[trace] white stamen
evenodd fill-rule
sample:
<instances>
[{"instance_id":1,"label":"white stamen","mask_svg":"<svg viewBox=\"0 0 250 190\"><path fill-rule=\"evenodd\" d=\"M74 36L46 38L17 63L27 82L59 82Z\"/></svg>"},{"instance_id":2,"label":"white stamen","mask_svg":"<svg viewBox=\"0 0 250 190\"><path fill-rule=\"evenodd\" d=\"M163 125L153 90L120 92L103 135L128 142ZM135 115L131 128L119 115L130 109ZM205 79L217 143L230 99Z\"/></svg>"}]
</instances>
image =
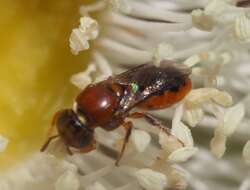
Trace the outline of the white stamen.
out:
<instances>
[{"instance_id":1,"label":"white stamen","mask_svg":"<svg viewBox=\"0 0 250 190\"><path fill-rule=\"evenodd\" d=\"M211 150L211 151L214 155L215 157L220 158L224 155L226 148L226 144L227 138L224 134L220 132L218 128L217 128L214 133L215 133L213 139L212 139L210 144Z\"/></svg>"},{"instance_id":2,"label":"white stamen","mask_svg":"<svg viewBox=\"0 0 250 190\"><path fill-rule=\"evenodd\" d=\"M181 122L180 121L179 125L176 126L172 128L171 133L172 131L172 134L182 141L185 145L186 146L192 147L193 145L193 140L192 136L191 131L188 127Z\"/></svg>"},{"instance_id":3,"label":"white stamen","mask_svg":"<svg viewBox=\"0 0 250 190\"><path fill-rule=\"evenodd\" d=\"M93 3L89 5L84 5L80 6L79 13L83 16L85 16L89 14L87 13L99 11L105 8L107 4L106 0L98 0L98 1Z\"/></svg>"},{"instance_id":4,"label":"white stamen","mask_svg":"<svg viewBox=\"0 0 250 190\"><path fill-rule=\"evenodd\" d=\"M180 148L176 150L169 155L168 160L174 162L184 162L186 161L194 155L198 150L197 148L193 147L182 147L184 148Z\"/></svg>"},{"instance_id":5,"label":"white stamen","mask_svg":"<svg viewBox=\"0 0 250 190\"><path fill-rule=\"evenodd\" d=\"M218 104L226 107L231 105L232 103L232 97L226 92L220 91L214 88L202 88L198 89L195 89L190 92L186 97L185 100L185 104L187 107L188 108L194 108L198 107L205 102L206 102L212 99L213 100Z\"/></svg>"},{"instance_id":6,"label":"white stamen","mask_svg":"<svg viewBox=\"0 0 250 190\"><path fill-rule=\"evenodd\" d=\"M55 187L56 190L78 190L80 186L80 184L77 174L71 171L66 171L65 173L60 176L56 182Z\"/></svg>"},{"instance_id":7,"label":"white stamen","mask_svg":"<svg viewBox=\"0 0 250 190\"><path fill-rule=\"evenodd\" d=\"M174 51L174 47L172 45L165 43L159 43L157 47L154 54L155 63L158 67L159 66L161 61L165 59L168 59L172 55Z\"/></svg>"},{"instance_id":8,"label":"white stamen","mask_svg":"<svg viewBox=\"0 0 250 190\"><path fill-rule=\"evenodd\" d=\"M93 79L91 78L91 74L96 71L96 65L94 63L90 63L85 71L78 73L73 75L70 80L72 84L73 84L78 87L78 88L83 89L89 84L93 82Z\"/></svg>"},{"instance_id":9,"label":"white stamen","mask_svg":"<svg viewBox=\"0 0 250 190\"><path fill-rule=\"evenodd\" d=\"M180 124L184 111L184 104L182 103L180 103L177 107L175 111L174 116L172 122L172 128L178 128Z\"/></svg>"},{"instance_id":10,"label":"white stamen","mask_svg":"<svg viewBox=\"0 0 250 190\"><path fill-rule=\"evenodd\" d=\"M200 108L195 108L197 109L186 110L184 113L184 117L188 123L190 125L188 126L194 127L203 119L204 115L204 113L202 109Z\"/></svg>"},{"instance_id":11,"label":"white stamen","mask_svg":"<svg viewBox=\"0 0 250 190\"><path fill-rule=\"evenodd\" d=\"M128 27L132 30L130 31L135 31L135 34L142 35L146 35L151 37L156 38L155 34L160 35L162 34L162 31L175 32L175 31L186 30L190 28L190 24L185 23L162 23L149 21L145 21L131 18L120 14L114 13L109 13L108 17L106 18L106 22L108 22L110 24L116 25L124 27Z\"/></svg>"},{"instance_id":12,"label":"white stamen","mask_svg":"<svg viewBox=\"0 0 250 190\"><path fill-rule=\"evenodd\" d=\"M152 50L155 46L151 42L147 41L145 36L136 35L131 31L127 31L122 28L118 26L110 26L108 29L107 35L108 37L113 39L119 42L127 45L133 47L143 50Z\"/></svg>"},{"instance_id":13,"label":"white stamen","mask_svg":"<svg viewBox=\"0 0 250 190\"><path fill-rule=\"evenodd\" d=\"M206 31L211 31L215 25L215 23L214 19L210 16L204 13L205 12L199 9L195 9L197 10L193 10L191 14L192 15L192 19L193 25L199 29Z\"/></svg>"},{"instance_id":14,"label":"white stamen","mask_svg":"<svg viewBox=\"0 0 250 190\"><path fill-rule=\"evenodd\" d=\"M224 123L222 129L224 132L226 136L231 136L234 132L238 126L241 122L245 114L245 112L243 104L240 103L228 109L227 110L224 117Z\"/></svg>"},{"instance_id":15,"label":"white stamen","mask_svg":"<svg viewBox=\"0 0 250 190\"><path fill-rule=\"evenodd\" d=\"M129 2L129 0L109 0L109 2L111 6L114 11L121 12L129 14L130 13L132 8Z\"/></svg>"},{"instance_id":16,"label":"white stamen","mask_svg":"<svg viewBox=\"0 0 250 190\"><path fill-rule=\"evenodd\" d=\"M167 177L163 174L159 172L154 171L150 169L139 169L135 174L136 177L140 185L147 190L164 190L167 186Z\"/></svg>"},{"instance_id":17,"label":"white stamen","mask_svg":"<svg viewBox=\"0 0 250 190\"><path fill-rule=\"evenodd\" d=\"M135 146L138 152L144 152L144 151L147 147L149 144L151 140L151 136L146 132L142 130L139 130L135 129L132 131L131 138L131 139Z\"/></svg>"},{"instance_id":18,"label":"white stamen","mask_svg":"<svg viewBox=\"0 0 250 190\"><path fill-rule=\"evenodd\" d=\"M116 60L117 62L122 63L134 64L135 63L143 63L148 62L152 60L153 54L152 52L145 51L136 49L125 45L107 38L103 38L99 40L98 43L104 50L102 51L107 51L109 57L110 57Z\"/></svg>"},{"instance_id":19,"label":"white stamen","mask_svg":"<svg viewBox=\"0 0 250 190\"><path fill-rule=\"evenodd\" d=\"M98 65L98 69L99 69L101 74L95 79L95 82L98 82L107 78L110 76L112 76L112 71L107 60L106 59L100 52L96 51L94 51L93 54L93 56L96 62L97 67Z\"/></svg>"},{"instance_id":20,"label":"white stamen","mask_svg":"<svg viewBox=\"0 0 250 190\"><path fill-rule=\"evenodd\" d=\"M248 140L243 149L243 153L241 154L243 154L243 158L246 163L249 164L250 164L250 140Z\"/></svg>"},{"instance_id":21,"label":"white stamen","mask_svg":"<svg viewBox=\"0 0 250 190\"><path fill-rule=\"evenodd\" d=\"M93 40L97 38L99 31L99 29L97 21L90 17L86 16L85 16L80 19L80 24L79 28L75 29L73 29L70 38L70 46L72 53L77 55L80 51L85 50L89 48L89 44L88 42L89 40Z\"/></svg>"},{"instance_id":22,"label":"white stamen","mask_svg":"<svg viewBox=\"0 0 250 190\"><path fill-rule=\"evenodd\" d=\"M235 19L234 28L236 37L241 41L244 42L249 42L250 40L250 20L247 16L246 13L244 13L242 14Z\"/></svg>"},{"instance_id":23,"label":"white stamen","mask_svg":"<svg viewBox=\"0 0 250 190\"><path fill-rule=\"evenodd\" d=\"M94 183L94 184L87 187L86 190L106 190L106 189L101 183L97 182Z\"/></svg>"},{"instance_id":24,"label":"white stamen","mask_svg":"<svg viewBox=\"0 0 250 190\"><path fill-rule=\"evenodd\" d=\"M201 59L199 55L194 55L186 59L183 63L184 64L188 66L189 67L191 67L195 65L201 61Z\"/></svg>"},{"instance_id":25,"label":"white stamen","mask_svg":"<svg viewBox=\"0 0 250 190\"><path fill-rule=\"evenodd\" d=\"M132 1L129 3L131 7L130 14L131 15L144 18L148 18L152 19L161 20L169 22L180 22L191 23L191 19L189 15L180 13L175 13L170 11L153 8L153 10L152 12L152 7L148 5L145 3L138 1Z\"/></svg>"}]
</instances>

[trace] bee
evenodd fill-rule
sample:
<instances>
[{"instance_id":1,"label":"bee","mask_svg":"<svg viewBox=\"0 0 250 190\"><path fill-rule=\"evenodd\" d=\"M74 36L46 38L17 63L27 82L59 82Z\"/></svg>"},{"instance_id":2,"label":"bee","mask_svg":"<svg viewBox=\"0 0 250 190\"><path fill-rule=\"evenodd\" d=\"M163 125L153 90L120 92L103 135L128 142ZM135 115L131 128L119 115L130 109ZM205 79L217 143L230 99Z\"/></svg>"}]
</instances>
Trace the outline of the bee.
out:
<instances>
[{"instance_id":1,"label":"bee","mask_svg":"<svg viewBox=\"0 0 250 190\"><path fill-rule=\"evenodd\" d=\"M100 82L89 85L79 93L75 101L75 109L63 109L57 112L54 116L52 125L57 127L58 135L52 136L48 139L41 149L43 152L54 138L60 137L64 143L69 153L72 154L70 147L77 149L81 152L85 153L94 150L96 147L95 135L94 134L95 128L100 127L108 131L114 130L123 125L126 133L122 147L116 161L117 166L123 154L130 136L134 124L130 121L125 121L126 118L143 118L153 126L160 128L167 132L165 127L153 116L144 111L163 109L169 107L183 99L192 87L192 83L189 77L191 73L191 69L181 64L176 63L172 61L163 60L160 67L151 64L143 64L128 70L122 73L108 78ZM134 108L140 108L140 112L134 110Z\"/></svg>"}]
</instances>

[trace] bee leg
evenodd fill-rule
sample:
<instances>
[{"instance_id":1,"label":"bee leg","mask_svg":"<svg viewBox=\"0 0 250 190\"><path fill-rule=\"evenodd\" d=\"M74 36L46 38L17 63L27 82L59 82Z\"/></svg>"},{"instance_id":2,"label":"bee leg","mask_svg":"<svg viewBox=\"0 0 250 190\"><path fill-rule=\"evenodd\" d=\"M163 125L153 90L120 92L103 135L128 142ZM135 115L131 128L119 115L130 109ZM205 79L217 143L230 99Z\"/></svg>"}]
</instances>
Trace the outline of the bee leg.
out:
<instances>
[{"instance_id":1,"label":"bee leg","mask_svg":"<svg viewBox=\"0 0 250 190\"><path fill-rule=\"evenodd\" d=\"M51 141L59 136L60 135L54 135L56 136L52 136L48 138L48 139L41 148L40 151L43 152L46 150Z\"/></svg>"},{"instance_id":2,"label":"bee leg","mask_svg":"<svg viewBox=\"0 0 250 190\"><path fill-rule=\"evenodd\" d=\"M132 122L130 121L123 123L123 127L126 129L126 133L123 143L122 148L119 154L115 163L116 166L119 166L119 163L123 155L126 148L126 146L129 140L133 126Z\"/></svg>"},{"instance_id":3,"label":"bee leg","mask_svg":"<svg viewBox=\"0 0 250 190\"><path fill-rule=\"evenodd\" d=\"M60 112L59 110L58 113L57 111L53 117L52 122L50 128L49 128L47 133L46 136L48 139L45 143L40 150L41 152L45 151L47 147L53 139L59 136L60 135L56 135L49 137L52 133L56 123L56 120Z\"/></svg>"},{"instance_id":4,"label":"bee leg","mask_svg":"<svg viewBox=\"0 0 250 190\"><path fill-rule=\"evenodd\" d=\"M159 120L160 119L158 119L150 114L146 113L138 112L134 112L130 114L129 117L137 119L135 118L143 118L150 124L158 128L166 133L170 135L171 134L170 129L163 125Z\"/></svg>"},{"instance_id":5,"label":"bee leg","mask_svg":"<svg viewBox=\"0 0 250 190\"><path fill-rule=\"evenodd\" d=\"M56 121L61 111L57 111L54 115L52 119L51 125L49 129L48 128L47 137L51 135L53 131L55 126L56 126Z\"/></svg>"},{"instance_id":6,"label":"bee leg","mask_svg":"<svg viewBox=\"0 0 250 190\"><path fill-rule=\"evenodd\" d=\"M170 136L174 136L173 133L172 135L170 129L163 125L159 120L160 119L158 119L150 114L146 113L138 112L134 112L132 113L127 117L134 118L143 118L150 124L156 127L161 130L165 133ZM184 146L184 144L179 138L175 137L180 143Z\"/></svg>"}]
</instances>

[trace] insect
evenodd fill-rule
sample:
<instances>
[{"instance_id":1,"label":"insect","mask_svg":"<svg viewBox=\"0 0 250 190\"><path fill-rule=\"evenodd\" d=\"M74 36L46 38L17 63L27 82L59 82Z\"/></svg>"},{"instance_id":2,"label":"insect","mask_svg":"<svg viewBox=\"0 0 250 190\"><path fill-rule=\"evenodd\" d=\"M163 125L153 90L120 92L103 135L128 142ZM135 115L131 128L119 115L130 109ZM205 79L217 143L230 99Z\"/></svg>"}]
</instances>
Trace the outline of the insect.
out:
<instances>
[{"instance_id":1,"label":"insect","mask_svg":"<svg viewBox=\"0 0 250 190\"><path fill-rule=\"evenodd\" d=\"M57 112L54 117L52 124L57 127L58 135L51 136L43 146L40 151L44 151L53 139L60 137L66 146L69 154L72 154L70 147L76 148L81 152L88 152L95 149L95 140L94 131L96 127L100 127L108 131L111 131L121 126L126 129L126 133L122 148L116 161L116 165L118 165L130 136L134 124L130 121L125 121L126 118L143 118L153 126L160 128L164 128L156 118L151 115L146 113L147 110L154 110L166 108L176 103L185 97L192 87L191 81L189 77L191 70L185 66L168 60L161 61L161 67L157 67L151 64L145 64L138 66L120 74L110 77L98 83L88 85L76 98L76 104L75 109L64 109ZM142 110L141 112L133 111L135 107Z\"/></svg>"}]
</instances>

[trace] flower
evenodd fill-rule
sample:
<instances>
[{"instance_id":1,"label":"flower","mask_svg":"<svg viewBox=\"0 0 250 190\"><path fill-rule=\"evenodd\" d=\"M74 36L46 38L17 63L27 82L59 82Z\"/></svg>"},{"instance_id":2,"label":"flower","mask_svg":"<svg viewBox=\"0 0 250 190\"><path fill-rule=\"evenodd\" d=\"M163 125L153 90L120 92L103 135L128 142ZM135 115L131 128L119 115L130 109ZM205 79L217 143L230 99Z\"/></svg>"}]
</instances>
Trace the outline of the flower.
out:
<instances>
[{"instance_id":1,"label":"flower","mask_svg":"<svg viewBox=\"0 0 250 190\"><path fill-rule=\"evenodd\" d=\"M58 188L83 188L92 190L97 189L147 189L161 189L170 188L185 189L188 184L194 189L216 189L229 188L229 185L222 182L212 182L217 174L221 177L242 173L233 163L241 164L231 159L215 160L212 154L217 158L221 158L225 153L227 139L235 133L237 139L241 139L241 135L247 131L247 120L244 116L249 117L249 95L247 87L250 83L249 72L248 22L247 9L237 6L237 1L223 0L190 1L187 5L184 1L162 1L158 0L150 1L130 0L126 1L120 0L101 1L90 5L84 5L80 8L82 16L79 29L73 29L70 41L70 46L73 53L77 54L86 49L90 49L89 40L93 40L92 59L86 70L72 76L71 82L81 89L94 82L100 81L114 73L122 71L124 66L129 67L147 62L160 66L162 60L167 59L172 60L191 68L194 88L180 103L166 111L151 113L171 122L166 126L172 128L168 132L148 127L141 121L137 122L131 138L119 168L115 168L113 153L119 151L123 140L124 133L121 129L108 133L99 128L96 132L96 137L100 146L97 150L85 155L76 154L72 157L66 157L64 161L73 168L77 166L77 170L70 168L58 175L54 175L52 180ZM211 132L215 133L210 142L211 154L201 144L202 138L207 141L206 132ZM244 187L249 183L238 177L233 186ZM249 160L249 142L243 149L243 156L248 163ZM98 21L92 19L91 14L96 11L103 12ZM50 166L59 170L64 167L59 160L59 165ZM198 135L192 132L196 130L200 133ZM47 171L43 171L43 175L47 175ZM203 168L209 163L209 167ZM248 139L250 134L245 135ZM235 131L239 127L239 132Z\"/></svg>"}]
</instances>

